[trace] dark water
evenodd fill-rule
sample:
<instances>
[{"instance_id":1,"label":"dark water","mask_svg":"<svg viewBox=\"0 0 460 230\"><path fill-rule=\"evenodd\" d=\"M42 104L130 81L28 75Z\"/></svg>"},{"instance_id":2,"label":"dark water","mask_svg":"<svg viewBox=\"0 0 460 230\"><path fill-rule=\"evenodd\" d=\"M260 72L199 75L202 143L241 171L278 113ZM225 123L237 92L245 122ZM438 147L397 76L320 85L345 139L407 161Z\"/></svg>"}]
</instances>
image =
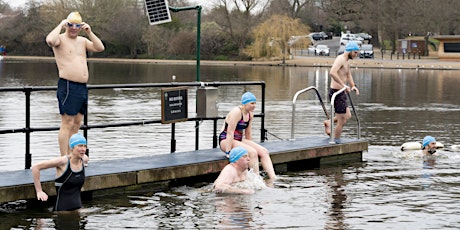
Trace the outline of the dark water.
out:
<instances>
[{"instance_id":1,"label":"dark water","mask_svg":"<svg viewBox=\"0 0 460 230\"><path fill-rule=\"evenodd\" d=\"M369 152L364 154L365 162L338 167L283 174L273 188L265 188L250 196L221 196L209 191L211 185L201 184L191 187L181 187L158 193L149 192L101 197L85 203L85 209L76 214L61 216L46 209L30 209L20 201L0 206L0 223L7 229L120 229L124 228L143 229L207 229L211 228L288 229L455 229L460 225L458 201L460 184L458 167L460 160L460 105L459 101L460 71L420 70L392 70L359 68L351 70L361 94L352 96L361 124L362 137L370 142ZM329 81L327 68L226 66L201 66L201 81L266 81L266 128L269 132L269 141L290 138L291 126L292 96L298 91L309 86L316 86L325 101ZM92 161L156 154L168 154L170 126L157 124L123 128L91 129L88 137ZM156 119L161 118L159 89L121 89L117 90L95 90L90 92L90 120L91 124ZM121 64L90 63L91 84L170 82L173 74L177 81L192 82L196 79L194 66L181 65ZM55 63L36 63L10 62L1 64L0 87L56 85L57 73ZM309 93L300 96L297 104L295 136L324 135L322 124L325 116L315 94ZM24 166L24 134L0 134L0 171L21 170ZM58 126L60 121L54 92L32 93L32 127ZM24 94L8 92L0 94L0 129L24 127ZM432 135L446 146L438 158L425 164L417 154L401 152L398 147L405 142L421 140L425 135ZM57 132L40 132L31 134L33 162L58 156ZM256 86L240 87L219 87L219 115L224 115L234 106L238 105L242 92L249 90L260 98L260 88ZM176 123L177 152L194 150L194 122ZM204 122L200 124L200 148L212 148L212 123ZM356 122L353 118L345 128L343 136L356 137ZM189 89L189 116L194 117L195 89ZM253 136L260 137L260 123L256 121Z\"/></svg>"}]
</instances>

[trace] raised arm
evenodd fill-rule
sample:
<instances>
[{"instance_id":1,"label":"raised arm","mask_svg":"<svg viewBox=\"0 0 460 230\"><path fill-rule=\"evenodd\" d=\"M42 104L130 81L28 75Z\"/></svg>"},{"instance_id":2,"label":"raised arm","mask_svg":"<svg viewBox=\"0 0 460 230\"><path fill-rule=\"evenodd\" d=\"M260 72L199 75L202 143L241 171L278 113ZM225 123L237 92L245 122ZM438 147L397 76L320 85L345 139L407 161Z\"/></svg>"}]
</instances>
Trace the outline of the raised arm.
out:
<instances>
[{"instance_id":1,"label":"raised arm","mask_svg":"<svg viewBox=\"0 0 460 230\"><path fill-rule=\"evenodd\" d=\"M60 42L59 37L61 31L64 27L67 22L67 19L64 19L47 35L46 39L46 43L47 43L49 47L54 47L59 46Z\"/></svg>"},{"instance_id":2,"label":"raised arm","mask_svg":"<svg viewBox=\"0 0 460 230\"><path fill-rule=\"evenodd\" d=\"M86 47L87 50L91 52L100 52L104 51L105 48L102 42L92 31L90 25L84 22L82 22L82 28L86 33L89 39L87 42Z\"/></svg>"},{"instance_id":3,"label":"raised arm","mask_svg":"<svg viewBox=\"0 0 460 230\"><path fill-rule=\"evenodd\" d=\"M40 172L42 169L53 168L53 167L60 168L64 165L66 164L67 158L66 156L62 156L64 157L60 157L53 159L49 160L40 162L32 167L32 174L34 182L34 186L36 191L37 198L38 200L47 201L48 197L48 196L42 189L40 178Z\"/></svg>"}]
</instances>

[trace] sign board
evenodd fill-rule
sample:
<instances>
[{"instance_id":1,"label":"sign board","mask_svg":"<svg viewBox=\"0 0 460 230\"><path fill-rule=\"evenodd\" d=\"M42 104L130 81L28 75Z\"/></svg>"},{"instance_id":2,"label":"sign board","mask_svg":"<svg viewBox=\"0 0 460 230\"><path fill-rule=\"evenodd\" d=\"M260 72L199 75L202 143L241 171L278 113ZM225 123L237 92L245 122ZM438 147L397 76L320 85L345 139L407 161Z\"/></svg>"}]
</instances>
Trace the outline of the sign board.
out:
<instances>
[{"instance_id":1,"label":"sign board","mask_svg":"<svg viewBox=\"0 0 460 230\"><path fill-rule=\"evenodd\" d=\"M401 48L403 49L407 49L408 47L408 41L406 40L402 40L401 43Z\"/></svg>"},{"instance_id":2,"label":"sign board","mask_svg":"<svg viewBox=\"0 0 460 230\"><path fill-rule=\"evenodd\" d=\"M188 119L188 106L187 87L176 87L172 88L165 88L161 89L161 94L162 118L161 122L164 124L168 123L172 123L180 121L184 121Z\"/></svg>"},{"instance_id":3,"label":"sign board","mask_svg":"<svg viewBox=\"0 0 460 230\"><path fill-rule=\"evenodd\" d=\"M145 0L145 4L147 12L147 17L148 15L150 25L162 24L163 23L171 22L171 18L168 4L167 0Z\"/></svg>"}]
</instances>

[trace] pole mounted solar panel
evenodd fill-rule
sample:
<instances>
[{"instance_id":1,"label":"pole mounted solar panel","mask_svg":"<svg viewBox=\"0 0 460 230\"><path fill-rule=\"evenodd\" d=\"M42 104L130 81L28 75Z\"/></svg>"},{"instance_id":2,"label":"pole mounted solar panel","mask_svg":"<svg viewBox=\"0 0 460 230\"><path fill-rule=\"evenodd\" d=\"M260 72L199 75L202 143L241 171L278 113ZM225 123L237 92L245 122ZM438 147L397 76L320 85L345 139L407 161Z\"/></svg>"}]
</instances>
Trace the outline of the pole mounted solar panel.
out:
<instances>
[{"instance_id":1,"label":"pole mounted solar panel","mask_svg":"<svg viewBox=\"0 0 460 230\"><path fill-rule=\"evenodd\" d=\"M169 9L168 2L167 0L145 0L145 2L147 13L149 19L150 25L155 25L164 23L171 22L171 18Z\"/></svg>"}]
</instances>

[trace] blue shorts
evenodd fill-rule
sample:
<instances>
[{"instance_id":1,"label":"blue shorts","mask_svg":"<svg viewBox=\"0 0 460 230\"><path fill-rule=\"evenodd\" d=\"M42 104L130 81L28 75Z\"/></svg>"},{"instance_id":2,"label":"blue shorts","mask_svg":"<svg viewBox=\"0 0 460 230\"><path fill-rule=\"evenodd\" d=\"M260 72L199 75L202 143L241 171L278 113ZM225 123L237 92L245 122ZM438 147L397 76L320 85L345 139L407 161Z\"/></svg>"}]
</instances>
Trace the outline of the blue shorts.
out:
<instances>
[{"instance_id":1,"label":"blue shorts","mask_svg":"<svg viewBox=\"0 0 460 230\"><path fill-rule=\"evenodd\" d=\"M335 113L340 114L345 114L348 107L347 102L347 95L344 91L336 96L334 103L334 107ZM330 88L332 89L329 90L329 99L331 99L333 94L339 90Z\"/></svg>"},{"instance_id":2,"label":"blue shorts","mask_svg":"<svg viewBox=\"0 0 460 230\"><path fill-rule=\"evenodd\" d=\"M88 99L88 91L87 87L85 83L79 83L71 81L61 78L60 77L58 83L57 96L59 107L59 111L61 115L65 114L73 116L79 113L85 115L87 111Z\"/></svg>"}]
</instances>

